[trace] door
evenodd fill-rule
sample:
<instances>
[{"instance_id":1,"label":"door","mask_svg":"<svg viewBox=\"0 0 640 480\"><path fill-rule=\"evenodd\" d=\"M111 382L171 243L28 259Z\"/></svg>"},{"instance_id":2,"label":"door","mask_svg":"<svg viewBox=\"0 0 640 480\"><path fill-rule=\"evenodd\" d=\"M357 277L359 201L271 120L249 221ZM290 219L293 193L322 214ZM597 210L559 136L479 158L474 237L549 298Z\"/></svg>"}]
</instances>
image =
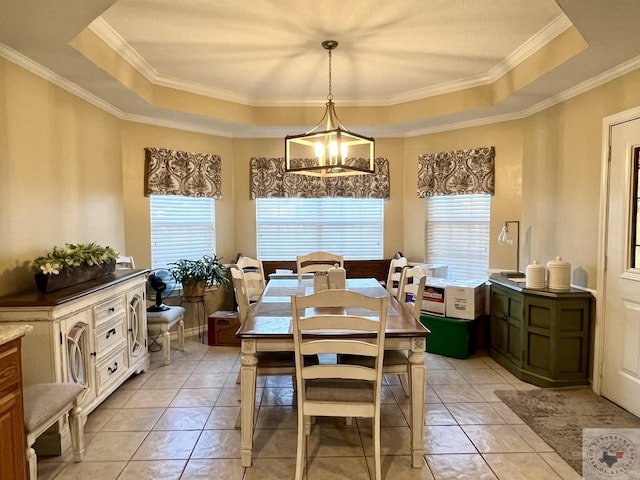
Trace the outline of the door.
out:
<instances>
[{"instance_id":1,"label":"door","mask_svg":"<svg viewBox=\"0 0 640 480\"><path fill-rule=\"evenodd\" d=\"M601 394L635 414L640 416L640 223L638 211L639 196L640 142L640 119L636 118L611 126L610 141L611 146L608 197L608 213L606 221L605 259L606 267L604 274L604 323L602 381Z\"/></svg>"}]
</instances>

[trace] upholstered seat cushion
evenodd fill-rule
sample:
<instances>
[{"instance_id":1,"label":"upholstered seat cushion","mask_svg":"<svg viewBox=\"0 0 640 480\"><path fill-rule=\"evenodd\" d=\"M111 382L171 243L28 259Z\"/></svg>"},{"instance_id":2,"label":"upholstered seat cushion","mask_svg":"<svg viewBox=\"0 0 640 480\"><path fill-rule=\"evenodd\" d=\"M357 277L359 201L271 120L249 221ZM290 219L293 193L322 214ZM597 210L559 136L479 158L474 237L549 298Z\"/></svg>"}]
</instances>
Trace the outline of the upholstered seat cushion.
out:
<instances>
[{"instance_id":1,"label":"upholstered seat cushion","mask_svg":"<svg viewBox=\"0 0 640 480\"><path fill-rule=\"evenodd\" d=\"M288 367L295 368L295 354L292 352L257 352L256 357L258 360L258 366L267 368L278 367ZM319 362L319 358L315 355L305 357L305 365L317 365Z\"/></svg>"},{"instance_id":2,"label":"upholstered seat cushion","mask_svg":"<svg viewBox=\"0 0 640 480\"><path fill-rule=\"evenodd\" d=\"M366 381L359 381L351 379L309 379L305 383L307 401L337 402L374 402L374 382Z\"/></svg>"},{"instance_id":3,"label":"upholstered seat cushion","mask_svg":"<svg viewBox=\"0 0 640 480\"><path fill-rule=\"evenodd\" d=\"M400 366L407 365L408 359L407 352L399 350L388 350L384 352L383 367ZM356 355L338 355L339 363L363 365L373 368L374 358Z\"/></svg>"},{"instance_id":4,"label":"upholstered seat cushion","mask_svg":"<svg viewBox=\"0 0 640 480\"><path fill-rule=\"evenodd\" d=\"M147 319L148 329L161 328L162 324L167 324L169 329L182 318L185 312L185 308L178 306L171 306L168 310L164 310L159 312L147 312Z\"/></svg>"},{"instance_id":5,"label":"upholstered seat cushion","mask_svg":"<svg viewBox=\"0 0 640 480\"><path fill-rule=\"evenodd\" d=\"M44 383L42 384L37 384L26 387L23 394L24 400L25 426L27 433L29 433L41 426L45 422L49 421L66 405L71 405L74 400L83 390L83 386L72 383Z\"/></svg>"}]
</instances>

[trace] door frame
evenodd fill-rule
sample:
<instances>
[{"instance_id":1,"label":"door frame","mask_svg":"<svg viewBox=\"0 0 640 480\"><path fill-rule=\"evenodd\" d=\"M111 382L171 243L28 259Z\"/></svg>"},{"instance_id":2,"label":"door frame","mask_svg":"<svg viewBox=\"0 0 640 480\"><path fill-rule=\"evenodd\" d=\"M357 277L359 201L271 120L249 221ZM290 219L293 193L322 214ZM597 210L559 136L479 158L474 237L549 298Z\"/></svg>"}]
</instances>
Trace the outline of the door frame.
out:
<instances>
[{"instance_id":1,"label":"door frame","mask_svg":"<svg viewBox=\"0 0 640 480\"><path fill-rule=\"evenodd\" d=\"M607 229L609 213L610 167L610 157L612 128L616 125L630 121L640 119L640 106L604 117L602 131L602 156L599 219L598 240L597 275L596 311L594 335L594 349L592 388L596 394L601 394L604 353L604 333L606 325L605 310L606 286L606 255L608 243L608 234Z\"/></svg>"}]
</instances>

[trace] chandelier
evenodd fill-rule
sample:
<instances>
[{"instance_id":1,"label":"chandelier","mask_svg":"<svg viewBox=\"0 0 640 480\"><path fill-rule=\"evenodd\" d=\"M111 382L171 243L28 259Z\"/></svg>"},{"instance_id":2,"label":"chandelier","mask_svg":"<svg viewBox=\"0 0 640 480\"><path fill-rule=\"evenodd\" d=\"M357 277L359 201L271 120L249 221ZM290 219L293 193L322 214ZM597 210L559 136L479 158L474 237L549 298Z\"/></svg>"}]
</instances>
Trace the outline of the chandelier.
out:
<instances>
[{"instance_id":1,"label":"chandelier","mask_svg":"<svg viewBox=\"0 0 640 480\"><path fill-rule=\"evenodd\" d=\"M329 59L329 86L325 113L318 125L311 130L303 134L285 136L285 172L324 177L331 177L374 173L374 139L347 130L338 119L333 101L331 77L331 69L332 51L338 46L338 42L333 40L325 40L321 45L328 51Z\"/></svg>"}]
</instances>

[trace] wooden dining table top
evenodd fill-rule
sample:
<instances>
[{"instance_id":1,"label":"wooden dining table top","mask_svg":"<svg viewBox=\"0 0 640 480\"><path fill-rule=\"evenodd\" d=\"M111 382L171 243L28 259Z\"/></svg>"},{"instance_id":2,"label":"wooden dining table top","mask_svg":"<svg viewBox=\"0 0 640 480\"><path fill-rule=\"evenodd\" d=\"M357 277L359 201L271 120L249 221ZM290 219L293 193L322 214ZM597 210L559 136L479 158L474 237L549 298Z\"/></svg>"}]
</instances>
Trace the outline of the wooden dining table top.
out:
<instances>
[{"instance_id":1,"label":"wooden dining table top","mask_svg":"<svg viewBox=\"0 0 640 480\"><path fill-rule=\"evenodd\" d=\"M292 338L291 323L292 319L291 306L291 295L307 295L313 293L313 279L282 278L274 277L269 280L262 295L245 322L241 325L236 335L241 339L270 338ZM386 337L429 337L430 331L418 321L399 303L395 297L390 296L385 288L374 278L356 278L347 280L346 285L348 290L356 291L365 295L376 297L387 297L387 322L385 333Z\"/></svg>"}]
</instances>

